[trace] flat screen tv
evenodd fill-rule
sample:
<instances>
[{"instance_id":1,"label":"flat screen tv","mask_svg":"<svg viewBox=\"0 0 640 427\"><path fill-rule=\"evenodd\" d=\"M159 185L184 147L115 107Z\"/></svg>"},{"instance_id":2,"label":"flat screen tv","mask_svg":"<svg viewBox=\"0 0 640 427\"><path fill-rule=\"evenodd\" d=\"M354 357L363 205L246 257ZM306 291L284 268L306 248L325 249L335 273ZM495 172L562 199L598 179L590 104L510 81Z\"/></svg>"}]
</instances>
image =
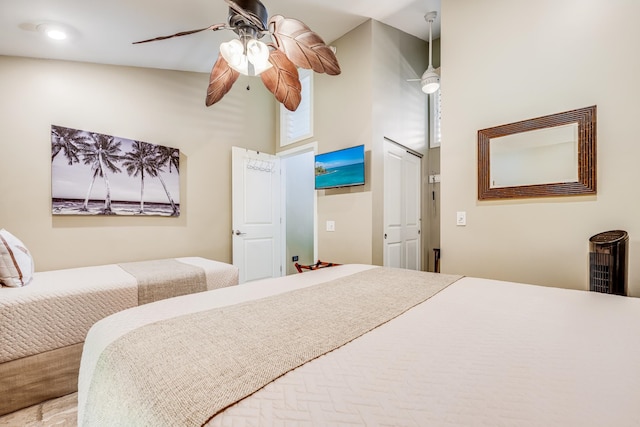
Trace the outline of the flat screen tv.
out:
<instances>
[{"instance_id":1,"label":"flat screen tv","mask_svg":"<svg viewBox=\"0 0 640 427\"><path fill-rule=\"evenodd\" d=\"M364 145L360 145L344 149L316 155L315 158L315 189L317 190L361 185L365 185L364 150Z\"/></svg>"}]
</instances>

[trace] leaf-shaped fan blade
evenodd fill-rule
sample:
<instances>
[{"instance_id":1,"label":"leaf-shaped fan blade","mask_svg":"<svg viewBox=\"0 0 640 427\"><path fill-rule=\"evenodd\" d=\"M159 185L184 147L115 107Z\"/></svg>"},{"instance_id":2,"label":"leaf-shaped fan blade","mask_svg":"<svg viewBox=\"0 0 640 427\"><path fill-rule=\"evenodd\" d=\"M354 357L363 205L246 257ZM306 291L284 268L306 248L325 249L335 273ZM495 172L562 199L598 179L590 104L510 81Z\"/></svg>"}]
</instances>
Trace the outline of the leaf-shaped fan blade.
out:
<instances>
[{"instance_id":1,"label":"leaf-shaped fan blade","mask_svg":"<svg viewBox=\"0 0 640 427\"><path fill-rule=\"evenodd\" d=\"M228 93L232 86L239 77L239 73L230 67L226 60L220 54L211 72L209 85L207 90L206 105L208 107L221 100L226 93Z\"/></svg>"},{"instance_id":2,"label":"leaf-shaped fan blade","mask_svg":"<svg viewBox=\"0 0 640 427\"><path fill-rule=\"evenodd\" d=\"M168 39L170 38L188 35L196 33L207 30L211 30L214 31L226 28L226 24L216 24L205 28L198 29L187 31L180 32L172 35L158 37L150 39L134 42L131 44L138 44Z\"/></svg>"},{"instance_id":3,"label":"leaf-shaped fan blade","mask_svg":"<svg viewBox=\"0 0 640 427\"><path fill-rule=\"evenodd\" d=\"M302 68L311 69L316 72L332 75L337 75L341 72L339 64L337 59L331 48L326 45L321 37L310 29L307 25L300 21L292 18L286 18L280 15L275 15L269 20L269 25L278 48L283 51L294 64Z\"/></svg>"},{"instance_id":4,"label":"leaf-shaped fan blade","mask_svg":"<svg viewBox=\"0 0 640 427\"><path fill-rule=\"evenodd\" d=\"M295 111L300 103L301 99L301 84L296 66L290 61L284 53L278 50L271 50L269 60L273 66L260 74L261 78L266 88L273 93L276 99L286 107L289 111Z\"/></svg>"}]
</instances>

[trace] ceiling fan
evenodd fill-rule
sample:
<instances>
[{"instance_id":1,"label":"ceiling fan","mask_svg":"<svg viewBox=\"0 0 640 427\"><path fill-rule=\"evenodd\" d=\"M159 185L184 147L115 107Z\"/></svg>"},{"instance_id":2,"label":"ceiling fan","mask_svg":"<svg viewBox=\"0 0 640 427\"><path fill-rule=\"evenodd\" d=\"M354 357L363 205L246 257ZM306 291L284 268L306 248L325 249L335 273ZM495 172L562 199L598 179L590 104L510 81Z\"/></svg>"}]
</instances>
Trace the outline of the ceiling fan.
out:
<instances>
[{"instance_id":1,"label":"ceiling fan","mask_svg":"<svg viewBox=\"0 0 640 427\"><path fill-rule=\"evenodd\" d=\"M210 106L222 99L241 74L253 76L260 76L266 88L290 111L295 111L301 100L301 87L297 67L311 69L315 72L337 75L341 72L338 61L332 49L314 32L304 23L296 19L275 15L268 19L267 10L260 0L224 0L229 6L228 22L211 25L211 26L135 42L134 44L144 43L193 34L203 31L233 30L239 38L221 44L219 56L211 72L206 97L206 106ZM269 34L272 41L267 44L259 40Z\"/></svg>"},{"instance_id":2,"label":"ceiling fan","mask_svg":"<svg viewBox=\"0 0 640 427\"><path fill-rule=\"evenodd\" d=\"M437 12L433 11L428 13L424 16L429 25L429 61L427 70L422 75L420 79L409 79L406 81L421 81L421 88L424 93L429 94L435 93L440 87L440 76L434 68L432 64L432 25L437 15Z\"/></svg>"}]
</instances>

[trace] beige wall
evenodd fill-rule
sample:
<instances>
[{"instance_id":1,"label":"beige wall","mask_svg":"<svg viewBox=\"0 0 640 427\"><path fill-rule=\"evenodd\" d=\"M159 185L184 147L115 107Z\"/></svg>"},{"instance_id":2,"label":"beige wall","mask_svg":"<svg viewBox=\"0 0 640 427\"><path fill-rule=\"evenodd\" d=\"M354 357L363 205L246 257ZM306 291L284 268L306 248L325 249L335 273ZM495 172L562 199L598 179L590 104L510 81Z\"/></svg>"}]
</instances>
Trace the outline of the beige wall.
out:
<instances>
[{"instance_id":1,"label":"beige wall","mask_svg":"<svg viewBox=\"0 0 640 427\"><path fill-rule=\"evenodd\" d=\"M33 253L37 271L87 265L168 257L198 255L231 263L231 230L230 147L235 145L272 153L275 142L275 106L272 98L259 81L241 78L221 102L209 108L203 106L209 75L203 74L9 57L0 57L0 124L0 228L5 228L23 240ZM180 218L101 217L51 216L51 167L50 124L92 131L179 148L181 152L181 214ZM247 125L246 117L251 117L251 126ZM251 91L245 89L250 81Z\"/></svg>"},{"instance_id":2,"label":"beige wall","mask_svg":"<svg viewBox=\"0 0 640 427\"><path fill-rule=\"evenodd\" d=\"M314 76L314 139L318 141L318 152L325 152L357 145L364 144L367 158L370 159L372 132L372 67L371 22L367 22L333 43L337 49L337 55L342 71L339 76L327 76L319 73ZM318 211L318 258L322 260L343 263L371 263L371 214L372 210L371 191L371 163L366 160L366 186L318 191L317 205ZM336 232L326 232L326 220L335 221Z\"/></svg>"},{"instance_id":3,"label":"beige wall","mask_svg":"<svg viewBox=\"0 0 640 427\"><path fill-rule=\"evenodd\" d=\"M640 15L640 2L623 0L605 2L592 0L482 1L442 0L442 25L443 141L441 151L442 173L442 268L444 272L588 290L588 238L594 234L611 229L623 229L630 233L630 294L640 296L640 272L635 261L640 233L640 201L636 189L640 171L637 165L640 154L636 124L640 109L635 95L640 92L640 57L635 53L640 31L636 18ZM596 196L479 203L477 199L476 130L597 104L598 172L598 192ZM467 227L455 227L456 211L467 211Z\"/></svg>"}]
</instances>

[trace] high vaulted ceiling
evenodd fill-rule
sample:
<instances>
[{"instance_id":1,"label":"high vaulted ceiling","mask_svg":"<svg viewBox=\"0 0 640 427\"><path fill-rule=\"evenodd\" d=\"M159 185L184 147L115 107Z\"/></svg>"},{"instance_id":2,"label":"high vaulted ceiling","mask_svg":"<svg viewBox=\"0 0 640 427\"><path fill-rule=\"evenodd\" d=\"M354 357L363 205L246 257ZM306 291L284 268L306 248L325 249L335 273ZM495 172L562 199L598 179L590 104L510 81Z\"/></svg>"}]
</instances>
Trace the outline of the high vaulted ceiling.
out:
<instances>
[{"instance_id":1,"label":"high vaulted ceiling","mask_svg":"<svg viewBox=\"0 0 640 427\"><path fill-rule=\"evenodd\" d=\"M0 55L20 56L201 72L209 72L217 57L220 43L234 38L235 34L228 30L204 32L152 43L133 45L132 42L226 22L228 7L224 0L110 0L106 1L84 0L0 0ZM440 0L262 0L270 15L278 14L301 20L322 37L328 44L371 18L428 41L428 25L423 16L430 11L437 11L438 15L433 27L434 39L440 34ZM74 32L70 40L58 41L48 39L35 28L42 23L57 23L68 27Z\"/></svg>"}]
</instances>

